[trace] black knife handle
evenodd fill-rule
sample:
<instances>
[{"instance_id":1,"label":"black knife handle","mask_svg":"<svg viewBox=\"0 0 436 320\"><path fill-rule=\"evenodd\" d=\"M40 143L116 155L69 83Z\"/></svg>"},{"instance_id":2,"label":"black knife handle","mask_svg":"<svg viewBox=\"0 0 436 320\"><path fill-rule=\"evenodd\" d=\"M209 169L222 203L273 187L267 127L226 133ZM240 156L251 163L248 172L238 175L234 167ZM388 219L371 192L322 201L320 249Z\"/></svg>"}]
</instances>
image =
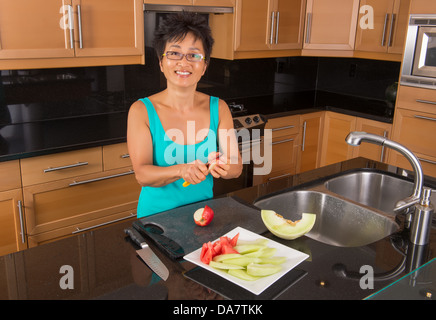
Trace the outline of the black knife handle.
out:
<instances>
[{"instance_id":1,"label":"black knife handle","mask_svg":"<svg viewBox=\"0 0 436 320\"><path fill-rule=\"evenodd\" d=\"M178 243L171 239L159 233L157 227L150 225L145 226L141 224L134 223L132 226L142 234L152 240L158 247L160 249L167 253L172 259L176 260L181 258L185 255L182 247Z\"/></svg>"},{"instance_id":2,"label":"black knife handle","mask_svg":"<svg viewBox=\"0 0 436 320\"><path fill-rule=\"evenodd\" d=\"M132 228L128 228L124 230L127 235L129 235L129 236L133 242L142 248L146 243L144 239L140 233L134 229Z\"/></svg>"}]
</instances>

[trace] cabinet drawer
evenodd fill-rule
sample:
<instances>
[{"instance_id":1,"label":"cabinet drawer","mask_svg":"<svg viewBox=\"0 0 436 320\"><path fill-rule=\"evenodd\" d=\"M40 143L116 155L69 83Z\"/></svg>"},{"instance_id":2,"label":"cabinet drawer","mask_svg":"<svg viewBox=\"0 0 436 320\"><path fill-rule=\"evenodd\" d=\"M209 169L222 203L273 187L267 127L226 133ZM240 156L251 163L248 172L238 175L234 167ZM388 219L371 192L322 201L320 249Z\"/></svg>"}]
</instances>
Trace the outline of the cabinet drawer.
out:
<instances>
[{"instance_id":1,"label":"cabinet drawer","mask_svg":"<svg viewBox=\"0 0 436 320\"><path fill-rule=\"evenodd\" d=\"M0 162L0 191L15 189L21 187L21 182L20 167L18 159L13 161Z\"/></svg>"},{"instance_id":2,"label":"cabinet drawer","mask_svg":"<svg viewBox=\"0 0 436 320\"><path fill-rule=\"evenodd\" d=\"M436 90L419 88L405 86L401 86L398 93L397 104L397 108L407 109L424 112L436 114Z\"/></svg>"},{"instance_id":3,"label":"cabinet drawer","mask_svg":"<svg viewBox=\"0 0 436 320\"><path fill-rule=\"evenodd\" d=\"M436 177L436 158L430 158L427 156L416 153L415 155L417 156L420 161L423 171L424 175L434 177ZM398 167L406 169L413 172L413 170L409 162L406 158L399 154L396 154L392 156L393 159L392 164Z\"/></svg>"},{"instance_id":4,"label":"cabinet drawer","mask_svg":"<svg viewBox=\"0 0 436 320\"><path fill-rule=\"evenodd\" d=\"M94 173L102 171L102 154L101 147L85 149L80 150L31 158L21 160L21 167L23 186L27 186L39 183L43 183L68 178L75 177L86 174Z\"/></svg>"},{"instance_id":5,"label":"cabinet drawer","mask_svg":"<svg viewBox=\"0 0 436 320\"><path fill-rule=\"evenodd\" d=\"M51 231L45 232L30 236L28 238L29 247L34 247L46 243L55 241L85 231L93 230L113 223L124 221L131 219L136 219L136 209L122 212L111 215L81 223L64 227Z\"/></svg>"},{"instance_id":6,"label":"cabinet drawer","mask_svg":"<svg viewBox=\"0 0 436 320\"><path fill-rule=\"evenodd\" d=\"M287 116L285 117L284 117L269 119L265 127L265 129L272 129L272 136L273 138L282 137L287 135L298 134L299 130L299 116Z\"/></svg>"},{"instance_id":7,"label":"cabinet drawer","mask_svg":"<svg viewBox=\"0 0 436 320\"><path fill-rule=\"evenodd\" d=\"M399 109L397 111L394 136L394 140L402 144L403 144L414 152L436 158L436 114L431 114L409 110Z\"/></svg>"},{"instance_id":8,"label":"cabinet drawer","mask_svg":"<svg viewBox=\"0 0 436 320\"><path fill-rule=\"evenodd\" d=\"M27 187L23 188L25 206L27 234L31 235L80 224L95 219L130 210L135 212L140 191L140 187L137 182L132 170L119 169L103 173L87 175L80 177L80 181L72 179L66 179Z\"/></svg>"},{"instance_id":9,"label":"cabinet drawer","mask_svg":"<svg viewBox=\"0 0 436 320\"><path fill-rule=\"evenodd\" d=\"M127 143L118 144L103 146L103 166L105 171L114 169L119 168L127 167L131 166L131 163L127 147Z\"/></svg>"}]
</instances>

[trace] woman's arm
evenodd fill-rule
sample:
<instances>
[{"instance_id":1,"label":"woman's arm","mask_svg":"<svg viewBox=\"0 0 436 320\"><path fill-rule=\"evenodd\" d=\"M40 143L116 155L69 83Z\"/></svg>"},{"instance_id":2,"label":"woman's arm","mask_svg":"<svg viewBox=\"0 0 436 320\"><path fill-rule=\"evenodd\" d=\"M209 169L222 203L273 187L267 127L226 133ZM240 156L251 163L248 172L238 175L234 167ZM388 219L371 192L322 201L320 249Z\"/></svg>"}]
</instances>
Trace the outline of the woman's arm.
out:
<instances>
[{"instance_id":1,"label":"woman's arm","mask_svg":"<svg viewBox=\"0 0 436 320\"><path fill-rule=\"evenodd\" d=\"M219 115L218 138L221 155L217 164L219 164L211 167L210 173L216 178L220 177L225 179L238 178L242 172L242 159L239 151L238 144L234 128L233 121L228 105L223 100L219 100Z\"/></svg>"},{"instance_id":2,"label":"woman's arm","mask_svg":"<svg viewBox=\"0 0 436 320\"><path fill-rule=\"evenodd\" d=\"M207 168L205 164L200 161L196 161L190 164L180 164L166 167L162 167L153 165L153 152L152 139L149 127L148 116L145 105L141 101L136 101L131 107L129 111L127 123L127 141L129 153L136 179L141 186L149 186L158 187L166 185L175 181L181 178L190 183L195 184L204 180L207 173Z\"/></svg>"}]
</instances>

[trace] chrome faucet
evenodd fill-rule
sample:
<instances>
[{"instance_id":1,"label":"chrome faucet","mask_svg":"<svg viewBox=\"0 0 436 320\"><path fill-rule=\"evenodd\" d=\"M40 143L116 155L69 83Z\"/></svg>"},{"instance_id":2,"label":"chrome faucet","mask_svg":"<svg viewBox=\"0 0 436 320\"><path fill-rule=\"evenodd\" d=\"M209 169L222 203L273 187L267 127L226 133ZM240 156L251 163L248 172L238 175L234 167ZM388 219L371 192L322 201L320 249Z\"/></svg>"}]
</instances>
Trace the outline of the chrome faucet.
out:
<instances>
[{"instance_id":1,"label":"chrome faucet","mask_svg":"<svg viewBox=\"0 0 436 320\"><path fill-rule=\"evenodd\" d=\"M378 135L355 131L349 133L345 140L349 144L353 146L359 146L362 142L366 142L382 146L388 147L398 152L408 159L414 170L414 186L412 195L398 202L394 208L394 212L399 213L410 207L415 206L415 210L412 215L412 219L410 239L412 243L420 245L428 243L432 220L432 216L434 211L433 206L430 202L431 189L425 187L423 193L423 173L421 165L417 157L408 149L404 146L398 143Z\"/></svg>"}]
</instances>

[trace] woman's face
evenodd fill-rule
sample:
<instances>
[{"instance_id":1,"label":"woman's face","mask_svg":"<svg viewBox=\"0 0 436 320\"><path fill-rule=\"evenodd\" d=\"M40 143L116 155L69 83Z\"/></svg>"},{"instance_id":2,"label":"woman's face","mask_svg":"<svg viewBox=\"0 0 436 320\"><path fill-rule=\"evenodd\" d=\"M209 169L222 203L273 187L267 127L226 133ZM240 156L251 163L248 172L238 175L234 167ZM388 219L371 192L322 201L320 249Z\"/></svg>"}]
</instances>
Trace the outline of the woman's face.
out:
<instances>
[{"instance_id":1,"label":"woman's face","mask_svg":"<svg viewBox=\"0 0 436 320\"><path fill-rule=\"evenodd\" d=\"M167 56L163 56L160 62L160 67L167 80L168 84L185 87L196 86L198 82L206 71L206 63L204 59L200 61L188 61L185 55L181 60L170 60ZM164 53L165 55L168 51L186 54L205 54L202 42L198 39L196 40L192 33L188 33L183 40L174 42L167 42Z\"/></svg>"}]
</instances>

